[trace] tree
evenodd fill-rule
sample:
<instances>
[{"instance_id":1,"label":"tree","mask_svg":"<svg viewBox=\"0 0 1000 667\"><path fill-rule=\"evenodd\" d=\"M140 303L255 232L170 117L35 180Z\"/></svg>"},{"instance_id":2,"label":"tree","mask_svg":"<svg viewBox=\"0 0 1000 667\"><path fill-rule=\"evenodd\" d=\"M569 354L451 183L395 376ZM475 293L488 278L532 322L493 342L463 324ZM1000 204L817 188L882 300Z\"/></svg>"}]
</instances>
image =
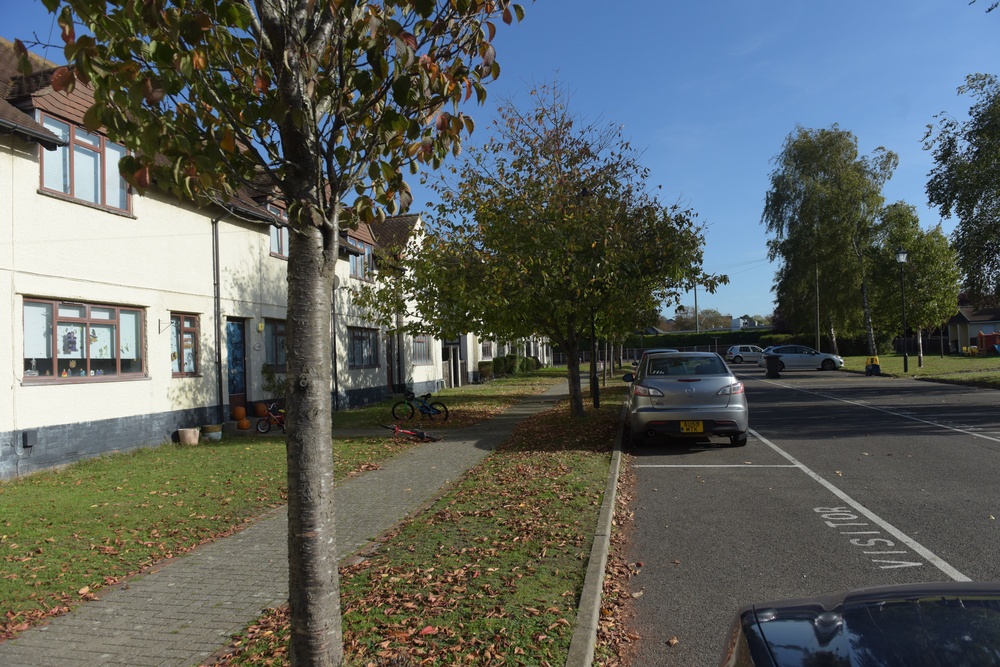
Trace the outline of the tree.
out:
<instances>
[{"instance_id":1,"label":"tree","mask_svg":"<svg viewBox=\"0 0 1000 667\"><path fill-rule=\"evenodd\" d=\"M770 177L771 187L767 194L762 220L773 237L769 242L769 256L783 260L779 279L784 288L776 293L779 298L792 294L803 300L808 283L814 286L812 304L816 317L817 346L822 302L830 338L836 353L836 331L850 323L859 305L870 354L876 354L870 295L870 249L877 245L877 218L883 204L881 189L898 164L896 154L879 147L871 157L859 157L856 137L834 125L829 129L811 130L799 127L787 138ZM786 316L794 310L781 305ZM832 252L846 246L847 253ZM821 283L824 287L822 301L819 296Z\"/></svg>"},{"instance_id":2,"label":"tree","mask_svg":"<svg viewBox=\"0 0 1000 667\"><path fill-rule=\"evenodd\" d=\"M708 308L697 310L698 327L696 327L694 306L677 306L675 313L675 325L678 330L694 330L699 327L703 330L723 328L730 328L732 317L728 315L724 315L716 309Z\"/></svg>"},{"instance_id":3,"label":"tree","mask_svg":"<svg viewBox=\"0 0 1000 667\"><path fill-rule=\"evenodd\" d=\"M924 147L932 152L935 165L931 172L926 188L929 204L939 208L942 217L958 216L958 223L951 237L970 298L978 305L994 305L1000 302L1000 238L995 224L1000 215L1000 188L996 176L1000 167L1000 83L995 75L975 74L968 76L964 85L958 88L959 95L969 95L975 100L969 111L969 118L962 122L942 112L936 116L937 126L929 125L924 138Z\"/></svg>"},{"instance_id":4,"label":"tree","mask_svg":"<svg viewBox=\"0 0 1000 667\"><path fill-rule=\"evenodd\" d=\"M441 200L434 217L428 219L427 235L419 252L411 253L397 273L405 288L400 292L372 289L366 303L380 310L387 323L410 304L408 327L450 337L465 330L506 340L541 332L560 346L567 355L571 415L583 415L579 355L584 340L619 339L654 321L659 307L695 281L714 287L725 278L703 275L701 268L703 239L692 211L661 205L646 189L647 170L639 164L637 152L622 138L617 127L580 123L569 112L566 96L554 83L531 90L532 108L523 110L509 99L501 107L492 135L482 146L469 151L462 162L433 185Z\"/></svg>"},{"instance_id":5,"label":"tree","mask_svg":"<svg viewBox=\"0 0 1000 667\"><path fill-rule=\"evenodd\" d=\"M872 283L882 286L882 293L879 298L880 310L886 331L897 331L902 321L902 302L899 281L899 268L896 258L897 249L903 248L909 253L904 268L907 322L917 332L918 354L918 365L922 366L923 359L922 330L941 326L957 312L961 274L958 267L956 253L939 225L925 231L920 227L919 219L913 206L901 201L886 206L881 216L884 235L876 264L880 268Z\"/></svg>"},{"instance_id":6,"label":"tree","mask_svg":"<svg viewBox=\"0 0 1000 667\"><path fill-rule=\"evenodd\" d=\"M408 206L410 197L402 173L424 163L436 166L460 145L462 131L472 130L472 121L457 110L462 99L485 99L484 83L500 74L493 47L494 21L521 19L522 9L508 0L458 2L427 0L317 2L306 0L42 0L50 11L57 12L71 66L54 73L53 87L71 90L78 82L93 86L95 101L84 117L88 129L101 129L134 152L119 164L122 174L141 191L153 184L199 202L224 203L247 187L278 199L288 209L291 229L288 262L287 365L289 564L289 602L292 627L290 657L293 665L331 665L341 663L342 647L332 501L330 310L340 227ZM76 35L77 21L89 34Z\"/></svg>"}]
</instances>

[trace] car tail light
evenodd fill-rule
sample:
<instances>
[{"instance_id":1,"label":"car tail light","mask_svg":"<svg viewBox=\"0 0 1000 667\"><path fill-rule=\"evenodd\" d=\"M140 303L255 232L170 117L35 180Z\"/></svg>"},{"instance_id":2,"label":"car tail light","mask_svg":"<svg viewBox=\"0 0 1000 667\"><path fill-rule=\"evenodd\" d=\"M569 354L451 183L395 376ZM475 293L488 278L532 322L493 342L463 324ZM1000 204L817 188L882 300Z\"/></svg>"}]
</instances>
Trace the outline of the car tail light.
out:
<instances>
[{"instance_id":1,"label":"car tail light","mask_svg":"<svg viewBox=\"0 0 1000 667\"><path fill-rule=\"evenodd\" d=\"M734 395L743 394L745 390L744 384L741 382L737 382L723 388L717 392L717 395Z\"/></svg>"},{"instance_id":2,"label":"car tail light","mask_svg":"<svg viewBox=\"0 0 1000 667\"><path fill-rule=\"evenodd\" d=\"M661 397L665 395L660 390L642 385L633 385L633 394L637 396L657 396Z\"/></svg>"}]
</instances>

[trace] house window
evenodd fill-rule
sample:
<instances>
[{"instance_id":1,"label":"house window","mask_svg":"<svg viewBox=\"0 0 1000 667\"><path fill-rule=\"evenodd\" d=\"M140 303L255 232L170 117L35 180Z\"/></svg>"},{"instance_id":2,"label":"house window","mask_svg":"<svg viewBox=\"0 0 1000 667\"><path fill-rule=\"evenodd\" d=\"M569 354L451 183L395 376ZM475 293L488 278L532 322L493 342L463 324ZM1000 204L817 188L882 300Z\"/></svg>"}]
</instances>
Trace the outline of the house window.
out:
<instances>
[{"instance_id":1,"label":"house window","mask_svg":"<svg viewBox=\"0 0 1000 667\"><path fill-rule=\"evenodd\" d=\"M413 363L416 365L429 365L433 363L433 358L431 340L428 336L418 336L413 339Z\"/></svg>"},{"instance_id":2,"label":"house window","mask_svg":"<svg viewBox=\"0 0 1000 667\"><path fill-rule=\"evenodd\" d=\"M40 148L41 175L42 189L67 195L72 198L114 210L129 211L129 187L119 174L118 163L126 154L125 148L83 128L43 115L42 122L46 128L68 143L51 151Z\"/></svg>"},{"instance_id":3,"label":"house window","mask_svg":"<svg viewBox=\"0 0 1000 667\"><path fill-rule=\"evenodd\" d=\"M348 360L350 368L366 368L377 367L379 363L378 344L380 332L376 329L371 329L348 327L349 344L348 355Z\"/></svg>"},{"instance_id":4,"label":"house window","mask_svg":"<svg viewBox=\"0 0 1000 667\"><path fill-rule=\"evenodd\" d=\"M280 373L286 372L286 334L285 321L279 320L266 319L264 332L265 346L265 358L266 362L271 368L273 372Z\"/></svg>"},{"instance_id":5,"label":"house window","mask_svg":"<svg viewBox=\"0 0 1000 667\"><path fill-rule=\"evenodd\" d=\"M270 227L270 253L274 256L286 259L288 258L289 239L289 229L286 225L279 225L275 224ZM283 221L284 223L288 223L288 216L287 211L278 208L272 205L268 205L268 210L271 214Z\"/></svg>"},{"instance_id":6,"label":"house window","mask_svg":"<svg viewBox=\"0 0 1000 667\"><path fill-rule=\"evenodd\" d=\"M481 357L484 359L492 359L494 356L494 345L493 341L483 341L481 344Z\"/></svg>"},{"instance_id":7,"label":"house window","mask_svg":"<svg viewBox=\"0 0 1000 667\"><path fill-rule=\"evenodd\" d=\"M59 380L72 378L80 381L112 378L129 379L144 375L143 312L138 309L107 305L26 299L24 305L24 378L26 382Z\"/></svg>"},{"instance_id":8,"label":"house window","mask_svg":"<svg viewBox=\"0 0 1000 667\"><path fill-rule=\"evenodd\" d=\"M199 320L197 315L183 314L171 314L171 355L172 371L174 376L193 376L198 374L199 334Z\"/></svg>"},{"instance_id":9,"label":"house window","mask_svg":"<svg viewBox=\"0 0 1000 667\"><path fill-rule=\"evenodd\" d=\"M372 245L348 236L348 243L353 247L361 251L360 255L351 254L350 259L350 273L351 277L369 281L373 280L373 257L374 249Z\"/></svg>"}]
</instances>

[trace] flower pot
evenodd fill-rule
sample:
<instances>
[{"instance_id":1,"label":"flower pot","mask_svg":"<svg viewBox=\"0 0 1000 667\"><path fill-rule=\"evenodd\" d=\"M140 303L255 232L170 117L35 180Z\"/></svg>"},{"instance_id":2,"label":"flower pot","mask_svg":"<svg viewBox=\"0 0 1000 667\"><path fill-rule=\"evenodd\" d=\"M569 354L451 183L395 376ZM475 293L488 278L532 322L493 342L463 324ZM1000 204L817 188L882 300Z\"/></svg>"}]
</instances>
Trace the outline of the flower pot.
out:
<instances>
[{"instance_id":1,"label":"flower pot","mask_svg":"<svg viewBox=\"0 0 1000 667\"><path fill-rule=\"evenodd\" d=\"M199 428L180 428L178 431L178 439L180 443L186 445L194 445L198 443L199 439Z\"/></svg>"},{"instance_id":2,"label":"flower pot","mask_svg":"<svg viewBox=\"0 0 1000 667\"><path fill-rule=\"evenodd\" d=\"M221 440L222 434L222 424L214 424L212 425L206 425L202 427L201 431L204 436L205 437L210 440Z\"/></svg>"}]
</instances>

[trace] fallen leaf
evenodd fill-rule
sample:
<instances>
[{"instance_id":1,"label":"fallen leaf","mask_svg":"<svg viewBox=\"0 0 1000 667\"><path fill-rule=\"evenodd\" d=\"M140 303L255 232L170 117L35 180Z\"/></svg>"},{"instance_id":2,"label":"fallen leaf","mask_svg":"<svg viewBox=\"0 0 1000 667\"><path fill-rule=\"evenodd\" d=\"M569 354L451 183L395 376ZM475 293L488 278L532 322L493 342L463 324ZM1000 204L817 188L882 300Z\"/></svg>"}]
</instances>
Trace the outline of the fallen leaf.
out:
<instances>
[{"instance_id":1,"label":"fallen leaf","mask_svg":"<svg viewBox=\"0 0 1000 667\"><path fill-rule=\"evenodd\" d=\"M674 646L678 644L679 643L679 639L675 636L673 637L672 637L666 642L668 646Z\"/></svg>"}]
</instances>

